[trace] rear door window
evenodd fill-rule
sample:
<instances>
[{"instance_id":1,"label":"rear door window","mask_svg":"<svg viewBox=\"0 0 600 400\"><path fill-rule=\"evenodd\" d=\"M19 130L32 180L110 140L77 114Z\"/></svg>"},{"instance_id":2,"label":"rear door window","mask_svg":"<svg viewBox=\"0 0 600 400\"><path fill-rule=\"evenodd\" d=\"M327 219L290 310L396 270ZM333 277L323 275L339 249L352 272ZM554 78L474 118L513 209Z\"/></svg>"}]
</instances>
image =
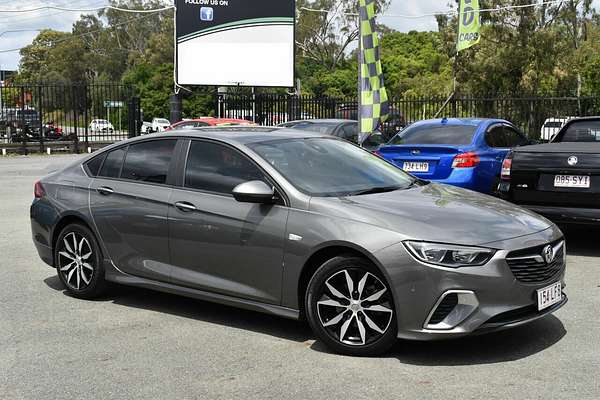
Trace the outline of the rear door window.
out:
<instances>
[{"instance_id":1,"label":"rear door window","mask_svg":"<svg viewBox=\"0 0 600 400\"><path fill-rule=\"evenodd\" d=\"M346 124L342 127L343 137L345 139L354 143L358 143L358 124Z\"/></svg>"},{"instance_id":2,"label":"rear door window","mask_svg":"<svg viewBox=\"0 0 600 400\"><path fill-rule=\"evenodd\" d=\"M130 145L124 163L121 178L131 180L160 184L165 184L177 140L172 139L166 140L157 140Z\"/></svg>"},{"instance_id":3,"label":"rear door window","mask_svg":"<svg viewBox=\"0 0 600 400\"><path fill-rule=\"evenodd\" d=\"M584 121L575 121L569 124L562 136L558 141L561 142L600 142L600 120L592 120L588 121L582 120Z\"/></svg>"},{"instance_id":4,"label":"rear door window","mask_svg":"<svg viewBox=\"0 0 600 400\"><path fill-rule=\"evenodd\" d=\"M437 144L462 145L471 144L473 139L474 134L477 127L473 125L459 125L428 124L409 127L399 133L388 143L393 145L412 144Z\"/></svg>"},{"instance_id":5,"label":"rear door window","mask_svg":"<svg viewBox=\"0 0 600 400\"><path fill-rule=\"evenodd\" d=\"M123 163L123 159L125 154L125 148L119 148L108 153L100 171L98 175L102 177L113 178L119 178L121 169Z\"/></svg>"},{"instance_id":6,"label":"rear door window","mask_svg":"<svg viewBox=\"0 0 600 400\"><path fill-rule=\"evenodd\" d=\"M510 148L520 146L527 144L527 140L524 135L509 126L504 126L505 144Z\"/></svg>"},{"instance_id":7,"label":"rear door window","mask_svg":"<svg viewBox=\"0 0 600 400\"><path fill-rule=\"evenodd\" d=\"M501 125L496 125L489 129L488 130L485 135L485 140L488 146L494 148L504 148L508 147L507 144L506 137L504 133L504 127Z\"/></svg>"}]
</instances>

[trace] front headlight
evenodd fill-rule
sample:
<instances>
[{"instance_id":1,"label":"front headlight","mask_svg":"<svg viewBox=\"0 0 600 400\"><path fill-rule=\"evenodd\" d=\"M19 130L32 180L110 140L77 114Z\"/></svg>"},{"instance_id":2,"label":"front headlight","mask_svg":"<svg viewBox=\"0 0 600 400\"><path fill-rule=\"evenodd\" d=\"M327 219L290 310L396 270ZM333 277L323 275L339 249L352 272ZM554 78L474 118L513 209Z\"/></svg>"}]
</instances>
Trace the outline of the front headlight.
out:
<instances>
[{"instance_id":1,"label":"front headlight","mask_svg":"<svg viewBox=\"0 0 600 400\"><path fill-rule=\"evenodd\" d=\"M454 268L472 266L480 266L485 264L495 255L495 250L481 247L466 246L416 241L405 241L404 244L410 254L418 260L425 263Z\"/></svg>"}]
</instances>

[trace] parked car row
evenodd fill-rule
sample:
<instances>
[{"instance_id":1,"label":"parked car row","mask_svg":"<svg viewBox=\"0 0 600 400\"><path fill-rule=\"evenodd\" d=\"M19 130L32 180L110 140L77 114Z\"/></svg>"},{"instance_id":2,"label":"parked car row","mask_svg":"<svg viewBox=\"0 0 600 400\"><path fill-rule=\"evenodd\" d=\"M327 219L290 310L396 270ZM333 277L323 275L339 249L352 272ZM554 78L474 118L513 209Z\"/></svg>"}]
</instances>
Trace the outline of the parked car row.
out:
<instances>
[{"instance_id":1,"label":"parked car row","mask_svg":"<svg viewBox=\"0 0 600 400\"><path fill-rule=\"evenodd\" d=\"M306 319L319 340L337 352L353 355L376 355L390 348L398 338L426 340L457 337L515 327L548 315L565 305L566 244L563 234L553 222L600 223L600 117L567 119L546 145L529 140L515 125L503 119L436 119L419 121L401 130L385 143L378 132L359 143L358 123L350 119L300 120L283 123L279 128L252 126L246 121L203 117L163 127L161 133L116 143L36 182L31 217L34 243L41 258L56 269L61 282L73 296L89 300L104 293L108 281L156 289L296 319Z\"/></svg>"}]
</instances>

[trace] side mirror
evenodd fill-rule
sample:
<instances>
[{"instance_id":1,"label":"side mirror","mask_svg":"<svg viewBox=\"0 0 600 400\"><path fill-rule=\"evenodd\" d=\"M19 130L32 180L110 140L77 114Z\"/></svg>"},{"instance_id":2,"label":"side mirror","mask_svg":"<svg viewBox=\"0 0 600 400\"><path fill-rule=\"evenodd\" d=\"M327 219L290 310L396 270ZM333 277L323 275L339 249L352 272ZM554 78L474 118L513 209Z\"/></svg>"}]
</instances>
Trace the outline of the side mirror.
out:
<instances>
[{"instance_id":1,"label":"side mirror","mask_svg":"<svg viewBox=\"0 0 600 400\"><path fill-rule=\"evenodd\" d=\"M238 185L233 189L232 193L234 197L238 202L255 203L259 203L264 204L273 203L275 194L274 189L262 181L255 180L242 183Z\"/></svg>"}]
</instances>

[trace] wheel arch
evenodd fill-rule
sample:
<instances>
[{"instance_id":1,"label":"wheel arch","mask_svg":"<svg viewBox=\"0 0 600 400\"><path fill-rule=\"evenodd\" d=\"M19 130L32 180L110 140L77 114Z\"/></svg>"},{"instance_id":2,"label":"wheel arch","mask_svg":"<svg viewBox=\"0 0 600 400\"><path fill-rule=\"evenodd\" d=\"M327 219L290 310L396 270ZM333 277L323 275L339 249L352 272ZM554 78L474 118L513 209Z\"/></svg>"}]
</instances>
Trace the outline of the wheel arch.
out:
<instances>
[{"instance_id":1,"label":"wheel arch","mask_svg":"<svg viewBox=\"0 0 600 400\"><path fill-rule=\"evenodd\" d=\"M102 252L101 246L95 231L92 224L88 221L86 217L79 213L74 212L70 212L60 216L60 217L52 229L51 240L50 244L53 252L60 233L64 228L66 226L73 223L77 223L82 225L89 229L92 233ZM53 267L56 267L54 257L53 255Z\"/></svg>"},{"instance_id":2,"label":"wheel arch","mask_svg":"<svg viewBox=\"0 0 600 400\"><path fill-rule=\"evenodd\" d=\"M297 291L300 320L305 318L305 301L306 291L310 280L316 271L322 264L331 259L338 256L344 255L361 257L371 262L383 276L389 285L390 280L388 275L383 267L377 259L367 250L353 243L345 242L335 242L325 244L314 250L304 263L302 267L298 282Z\"/></svg>"}]
</instances>

